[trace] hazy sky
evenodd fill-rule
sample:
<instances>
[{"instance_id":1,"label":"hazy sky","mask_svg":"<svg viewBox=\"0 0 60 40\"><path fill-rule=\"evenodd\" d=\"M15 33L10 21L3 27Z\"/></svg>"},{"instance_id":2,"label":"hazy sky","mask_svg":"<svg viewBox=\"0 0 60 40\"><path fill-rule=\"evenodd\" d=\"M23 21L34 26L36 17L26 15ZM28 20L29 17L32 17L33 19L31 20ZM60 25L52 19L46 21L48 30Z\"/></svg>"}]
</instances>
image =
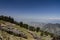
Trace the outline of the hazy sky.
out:
<instances>
[{"instance_id":1,"label":"hazy sky","mask_svg":"<svg viewBox=\"0 0 60 40\"><path fill-rule=\"evenodd\" d=\"M42 21L56 20L60 20L60 0L0 0L0 15L6 15L14 17L15 19L21 21L21 20L26 21L39 21L37 22Z\"/></svg>"}]
</instances>

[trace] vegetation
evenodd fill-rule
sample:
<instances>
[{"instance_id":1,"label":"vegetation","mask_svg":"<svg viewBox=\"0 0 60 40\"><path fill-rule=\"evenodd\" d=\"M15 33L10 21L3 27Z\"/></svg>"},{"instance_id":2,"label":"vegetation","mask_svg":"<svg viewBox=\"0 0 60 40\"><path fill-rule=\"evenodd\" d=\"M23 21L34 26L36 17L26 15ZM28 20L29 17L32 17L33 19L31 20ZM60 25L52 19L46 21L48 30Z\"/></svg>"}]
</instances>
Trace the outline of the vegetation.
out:
<instances>
[{"instance_id":1,"label":"vegetation","mask_svg":"<svg viewBox=\"0 0 60 40\"><path fill-rule=\"evenodd\" d=\"M40 27L37 27L36 30L36 32L39 32L40 31Z\"/></svg>"},{"instance_id":2,"label":"vegetation","mask_svg":"<svg viewBox=\"0 0 60 40\"><path fill-rule=\"evenodd\" d=\"M28 29L28 24L23 24L23 27L27 29Z\"/></svg>"},{"instance_id":3,"label":"vegetation","mask_svg":"<svg viewBox=\"0 0 60 40\"><path fill-rule=\"evenodd\" d=\"M13 18L9 16L10 17L1 15L0 18L0 20L8 21L9 22L14 23L14 19Z\"/></svg>"},{"instance_id":4,"label":"vegetation","mask_svg":"<svg viewBox=\"0 0 60 40\"><path fill-rule=\"evenodd\" d=\"M19 25L21 25L19 26L27 29L28 29L32 31L35 31L35 28L32 26L27 25L29 24L25 24L22 22L19 23L13 19L13 18L9 16L5 16L1 15L0 18L0 20L2 20L13 23Z\"/></svg>"},{"instance_id":5,"label":"vegetation","mask_svg":"<svg viewBox=\"0 0 60 40\"><path fill-rule=\"evenodd\" d=\"M20 22L19 24L22 28L23 26L23 22Z\"/></svg>"},{"instance_id":6,"label":"vegetation","mask_svg":"<svg viewBox=\"0 0 60 40\"><path fill-rule=\"evenodd\" d=\"M29 24L24 24L23 22L19 22L15 21L12 17L8 16L5 16L1 15L0 18L0 20L6 21L12 23L13 23L20 26L20 27L25 28L25 31L27 29L34 32L41 32L40 36L41 34L41 36L46 35L46 36L51 35L51 37L55 36L53 34L46 31L39 30L41 29L38 27L36 28L32 26L27 25ZM28 32L27 34L29 35ZM21 30L22 30L22 29L21 28Z\"/></svg>"},{"instance_id":7,"label":"vegetation","mask_svg":"<svg viewBox=\"0 0 60 40\"><path fill-rule=\"evenodd\" d=\"M31 31L35 31L35 28L33 26L29 26L29 30Z\"/></svg>"}]
</instances>

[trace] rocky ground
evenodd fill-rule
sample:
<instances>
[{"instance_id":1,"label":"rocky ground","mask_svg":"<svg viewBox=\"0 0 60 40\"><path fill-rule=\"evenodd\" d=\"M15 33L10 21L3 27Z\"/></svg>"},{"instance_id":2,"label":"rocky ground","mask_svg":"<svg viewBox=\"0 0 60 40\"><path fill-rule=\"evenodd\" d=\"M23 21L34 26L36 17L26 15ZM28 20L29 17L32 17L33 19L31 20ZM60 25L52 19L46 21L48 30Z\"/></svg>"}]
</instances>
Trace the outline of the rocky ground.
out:
<instances>
[{"instance_id":1,"label":"rocky ground","mask_svg":"<svg viewBox=\"0 0 60 40\"><path fill-rule=\"evenodd\" d=\"M0 25L1 23L0 28L0 40L51 40L53 39L49 36L51 35L45 36L40 36L40 32L36 33L38 32L33 32L28 30L24 28L22 28L19 26L8 22L2 21L0 21Z\"/></svg>"}]
</instances>

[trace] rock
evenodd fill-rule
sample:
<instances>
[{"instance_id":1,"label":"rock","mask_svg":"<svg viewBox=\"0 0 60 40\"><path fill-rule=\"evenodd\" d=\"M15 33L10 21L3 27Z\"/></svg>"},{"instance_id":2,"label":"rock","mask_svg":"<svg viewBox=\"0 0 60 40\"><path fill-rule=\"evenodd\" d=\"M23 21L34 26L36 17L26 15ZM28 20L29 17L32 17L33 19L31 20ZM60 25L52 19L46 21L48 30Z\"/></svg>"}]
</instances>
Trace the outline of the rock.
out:
<instances>
[{"instance_id":1,"label":"rock","mask_svg":"<svg viewBox=\"0 0 60 40\"><path fill-rule=\"evenodd\" d=\"M27 36L22 32L12 27L0 27L1 30L13 35L20 37L26 38L27 40Z\"/></svg>"},{"instance_id":2,"label":"rock","mask_svg":"<svg viewBox=\"0 0 60 40\"><path fill-rule=\"evenodd\" d=\"M0 40L2 40L2 37L0 37Z\"/></svg>"}]
</instances>

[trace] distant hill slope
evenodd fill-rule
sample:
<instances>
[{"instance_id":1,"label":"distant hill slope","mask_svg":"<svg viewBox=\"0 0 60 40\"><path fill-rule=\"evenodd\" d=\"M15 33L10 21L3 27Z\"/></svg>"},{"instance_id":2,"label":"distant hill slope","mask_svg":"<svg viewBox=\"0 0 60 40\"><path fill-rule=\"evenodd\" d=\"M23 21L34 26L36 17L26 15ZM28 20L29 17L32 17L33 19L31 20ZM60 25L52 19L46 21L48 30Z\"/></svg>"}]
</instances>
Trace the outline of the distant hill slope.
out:
<instances>
[{"instance_id":1,"label":"distant hill slope","mask_svg":"<svg viewBox=\"0 0 60 40\"><path fill-rule=\"evenodd\" d=\"M56 23L56 24L49 23L47 24L43 27L43 30L50 32L55 34L60 35L60 24Z\"/></svg>"}]
</instances>

